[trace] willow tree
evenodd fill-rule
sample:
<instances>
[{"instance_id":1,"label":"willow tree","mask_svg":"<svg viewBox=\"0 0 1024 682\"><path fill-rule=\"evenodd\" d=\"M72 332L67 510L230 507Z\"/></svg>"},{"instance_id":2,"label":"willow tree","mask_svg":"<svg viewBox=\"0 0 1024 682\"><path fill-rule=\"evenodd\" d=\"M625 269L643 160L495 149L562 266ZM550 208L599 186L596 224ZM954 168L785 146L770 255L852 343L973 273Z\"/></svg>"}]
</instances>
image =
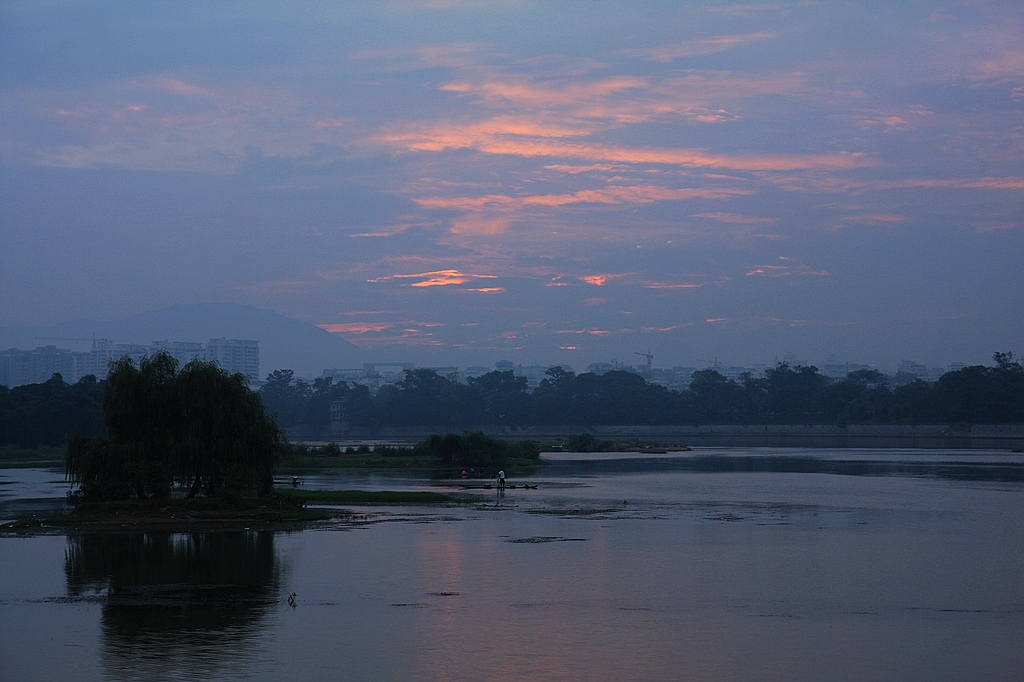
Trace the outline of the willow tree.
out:
<instances>
[{"instance_id":1,"label":"willow tree","mask_svg":"<svg viewBox=\"0 0 1024 682\"><path fill-rule=\"evenodd\" d=\"M275 421L267 415L259 395L248 388L242 374L230 375L213 363L193 360L179 372L176 360L164 352L142 359L137 367L129 357L113 363L102 402L108 439L71 438L67 455L67 478L80 485L85 499L111 499L167 497L175 484L185 487L190 498L201 491L211 496L225 493L269 495L279 446L279 432Z\"/></svg>"}]
</instances>

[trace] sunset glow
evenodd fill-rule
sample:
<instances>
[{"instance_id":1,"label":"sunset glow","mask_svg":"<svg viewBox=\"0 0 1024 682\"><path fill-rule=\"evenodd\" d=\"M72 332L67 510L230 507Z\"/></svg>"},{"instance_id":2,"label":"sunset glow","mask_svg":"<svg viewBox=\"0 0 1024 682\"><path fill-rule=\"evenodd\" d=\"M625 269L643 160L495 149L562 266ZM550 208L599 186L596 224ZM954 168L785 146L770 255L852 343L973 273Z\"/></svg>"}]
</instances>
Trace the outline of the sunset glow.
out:
<instances>
[{"instance_id":1,"label":"sunset glow","mask_svg":"<svg viewBox=\"0 0 1024 682\"><path fill-rule=\"evenodd\" d=\"M112 318L179 302L228 301L277 310L392 358L409 355L428 364L546 363L559 354L566 330L578 330L577 362L629 358L647 346L667 366L728 354L737 362L766 362L788 353L819 363L825 356L880 363L911 357L979 362L1023 338L1024 156L1020 126L1024 95L1024 14L1019 3L989 0L965 5L941 0L871 6L797 2L739 3L548 4L440 2L325 6L288 11L257 1L240 14L215 4L199 12L179 5L111 13L60 0L54 3L13 3L3 10L0 153L6 181L0 189L0 331L79 318ZM952 321L970 315L969 329Z\"/></svg>"}]
</instances>

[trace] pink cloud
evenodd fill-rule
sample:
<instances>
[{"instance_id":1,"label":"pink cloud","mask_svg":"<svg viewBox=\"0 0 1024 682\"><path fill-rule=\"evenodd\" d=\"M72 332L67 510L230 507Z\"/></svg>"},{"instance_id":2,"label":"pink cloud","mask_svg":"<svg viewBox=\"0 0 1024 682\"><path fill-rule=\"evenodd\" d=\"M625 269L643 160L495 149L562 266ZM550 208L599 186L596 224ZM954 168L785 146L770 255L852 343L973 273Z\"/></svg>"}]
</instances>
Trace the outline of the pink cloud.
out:
<instances>
[{"instance_id":1,"label":"pink cloud","mask_svg":"<svg viewBox=\"0 0 1024 682\"><path fill-rule=\"evenodd\" d=\"M461 272L455 269L447 269L428 272L408 274L398 274L371 279L367 282L376 283L399 279L416 279L421 280L408 285L417 288L457 285L464 284L479 279L497 279L496 275L470 274Z\"/></svg>"},{"instance_id":2,"label":"pink cloud","mask_svg":"<svg viewBox=\"0 0 1024 682\"><path fill-rule=\"evenodd\" d=\"M459 235L474 235L493 236L502 234L507 230L510 221L506 218L481 216L472 214L458 217L452 221L451 233Z\"/></svg>"},{"instance_id":3,"label":"pink cloud","mask_svg":"<svg viewBox=\"0 0 1024 682\"><path fill-rule=\"evenodd\" d=\"M575 165L563 164L544 165L545 169L556 171L569 174L575 174L595 172L613 172L618 167L608 164Z\"/></svg>"},{"instance_id":4,"label":"pink cloud","mask_svg":"<svg viewBox=\"0 0 1024 682\"><path fill-rule=\"evenodd\" d=\"M627 277L633 273L618 273L616 274L608 273L589 275L580 276L578 279L588 284L596 286L602 286L612 280Z\"/></svg>"},{"instance_id":5,"label":"pink cloud","mask_svg":"<svg viewBox=\"0 0 1024 682\"><path fill-rule=\"evenodd\" d=\"M494 194L472 197L423 197L415 199L416 203L425 208L442 209L456 209L468 211L494 210L505 211L519 209L530 206L541 206L554 207L584 203L611 204L645 204L660 201L698 199L725 199L737 196L754 194L753 190L736 188L672 188L653 185L613 185L599 189L581 190L573 193L561 194L513 196ZM458 232L495 234L502 232L508 223L499 220L477 221L470 219L463 223L456 224L453 230Z\"/></svg>"},{"instance_id":6,"label":"pink cloud","mask_svg":"<svg viewBox=\"0 0 1024 682\"><path fill-rule=\"evenodd\" d=\"M609 145L517 140L494 140L478 147L479 152L528 157L551 156L611 162L622 162L636 164L658 164L685 167L703 167L755 171L779 171L813 169L854 169L871 165L872 161L860 153L843 152L826 154L800 155L735 155L713 154L699 150L663 148L637 148Z\"/></svg>"},{"instance_id":7,"label":"pink cloud","mask_svg":"<svg viewBox=\"0 0 1024 682\"><path fill-rule=\"evenodd\" d=\"M594 100L601 100L621 91L647 87L648 78L632 76L618 76L598 81L584 82L552 83L546 86L538 85L527 79L492 80L477 84L463 82L443 84L441 90L462 93L472 93L491 103L501 102L534 107L545 107L573 105Z\"/></svg>"},{"instance_id":8,"label":"pink cloud","mask_svg":"<svg viewBox=\"0 0 1024 682\"><path fill-rule=\"evenodd\" d=\"M380 332L394 327L393 323L342 323L338 324L318 324L317 326L331 333L344 334L364 334L370 332Z\"/></svg>"}]
</instances>

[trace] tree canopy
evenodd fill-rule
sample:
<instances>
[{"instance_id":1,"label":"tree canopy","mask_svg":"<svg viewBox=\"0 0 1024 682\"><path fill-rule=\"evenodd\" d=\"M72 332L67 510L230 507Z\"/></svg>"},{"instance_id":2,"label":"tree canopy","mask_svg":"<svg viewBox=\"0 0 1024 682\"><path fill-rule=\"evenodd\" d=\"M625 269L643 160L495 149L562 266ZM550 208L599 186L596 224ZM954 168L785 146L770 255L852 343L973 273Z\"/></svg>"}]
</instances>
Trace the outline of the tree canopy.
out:
<instances>
[{"instance_id":1,"label":"tree canopy","mask_svg":"<svg viewBox=\"0 0 1024 682\"><path fill-rule=\"evenodd\" d=\"M69 440L67 454L67 477L80 487L84 499L115 499L165 497L176 484L187 489L190 497L202 492L208 495L233 494L268 495L272 488L272 476L279 449L279 432L275 420L266 414L260 395L250 390L243 374L230 375L213 363L194 360L178 371L176 360L164 352L142 359L138 367L127 357L113 363L105 388L102 407L108 438L88 438L77 434Z\"/></svg>"},{"instance_id":2,"label":"tree canopy","mask_svg":"<svg viewBox=\"0 0 1024 682\"><path fill-rule=\"evenodd\" d=\"M64 445L68 436L73 433L89 436L99 436L103 430L101 405L104 386L92 375L87 375L74 384L66 384L60 374L54 374L49 381L36 384L29 384L11 388L0 385L0 445L11 445L20 447L55 446Z\"/></svg>"},{"instance_id":3,"label":"tree canopy","mask_svg":"<svg viewBox=\"0 0 1024 682\"><path fill-rule=\"evenodd\" d=\"M760 376L746 374L732 379L712 369L695 372L688 388L674 391L645 381L640 375L624 372L575 374L555 366L532 392L521 377L497 370L461 383L427 369L409 371L400 383L384 386L375 392L363 385L323 378L309 382L296 378L291 370L278 370L269 375L258 396L280 426L311 434L326 434L330 428L332 402L339 406L342 419L350 428L371 431L384 427L424 427L441 432L496 426L578 425L823 424L1024 424L1024 369L1011 353L995 353L993 366L974 365L945 373L936 383L888 376L872 369L852 372L842 380L825 377L813 366L780 364ZM0 386L0 446L61 445L70 433L95 438L107 428L101 405L108 383L89 376L70 386L56 374L50 381L10 389ZM184 385L225 382L203 373L156 367L134 369L148 377L143 385L177 385L181 373L191 377ZM148 389L133 385L131 377L118 375L107 402L117 399L157 409ZM150 441L148 448L158 450L175 420L165 423L155 418L137 436ZM111 440L129 439L135 419L111 416L116 425ZM235 380L238 406L255 397L241 392L245 381ZM199 419L195 429L217 430L223 427ZM205 472L199 476L199 487L207 486Z\"/></svg>"}]
</instances>

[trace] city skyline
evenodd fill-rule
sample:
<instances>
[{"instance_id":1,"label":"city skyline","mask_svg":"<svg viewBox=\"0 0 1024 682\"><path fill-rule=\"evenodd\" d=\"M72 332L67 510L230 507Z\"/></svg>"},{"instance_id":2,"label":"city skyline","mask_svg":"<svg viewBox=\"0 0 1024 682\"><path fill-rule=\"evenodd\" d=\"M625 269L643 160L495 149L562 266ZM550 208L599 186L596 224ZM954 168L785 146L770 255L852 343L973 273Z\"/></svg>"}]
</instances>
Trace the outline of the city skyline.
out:
<instances>
[{"instance_id":1,"label":"city skyline","mask_svg":"<svg viewBox=\"0 0 1024 682\"><path fill-rule=\"evenodd\" d=\"M418 365L473 365L505 359L524 365L627 361L649 349L666 367L720 358L737 365L838 358L890 369L909 357L930 366L989 363L994 351L1020 351L1024 330L1024 152L1020 124L1024 103L1024 14L1019 3L926 1L909 5L810 2L590 4L419 2L361 4L309 3L294 12L271 2L129 6L64 2L7 4L0 8L0 326L45 327L76 319L114 319L181 303L231 302L268 309L314 324L382 359L408 358Z\"/></svg>"}]
</instances>

